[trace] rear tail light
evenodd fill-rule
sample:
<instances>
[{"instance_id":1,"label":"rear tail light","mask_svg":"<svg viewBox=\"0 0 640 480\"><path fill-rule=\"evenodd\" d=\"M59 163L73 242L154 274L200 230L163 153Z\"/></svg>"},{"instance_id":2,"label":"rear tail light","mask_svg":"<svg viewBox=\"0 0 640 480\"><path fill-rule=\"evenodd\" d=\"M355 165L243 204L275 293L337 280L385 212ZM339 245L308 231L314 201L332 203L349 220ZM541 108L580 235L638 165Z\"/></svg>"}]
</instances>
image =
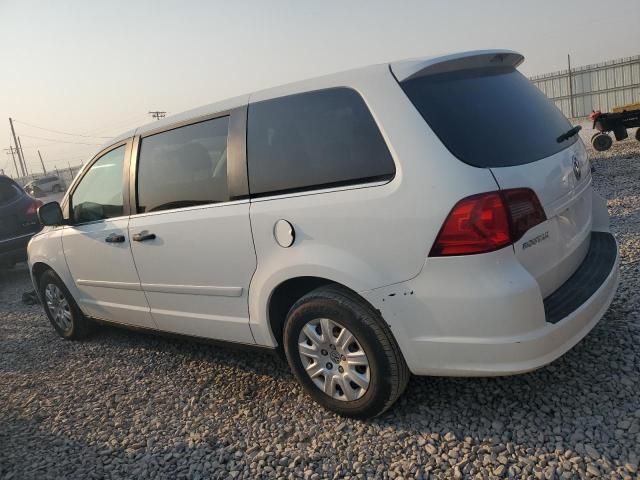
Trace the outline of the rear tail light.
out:
<instances>
[{"instance_id":1,"label":"rear tail light","mask_svg":"<svg viewBox=\"0 0 640 480\"><path fill-rule=\"evenodd\" d=\"M535 192L523 187L522 189L511 189L474 195L461 200L455 205L445 221L428 256L445 256L479 254L497 250L513 243L521 238L527 230L547 219Z\"/></svg>"},{"instance_id":2,"label":"rear tail light","mask_svg":"<svg viewBox=\"0 0 640 480\"><path fill-rule=\"evenodd\" d=\"M32 214L33 216L37 215L37 211L39 207L43 205L43 202L37 199L33 199L32 202L27 209L26 214L31 216Z\"/></svg>"},{"instance_id":3,"label":"rear tail light","mask_svg":"<svg viewBox=\"0 0 640 480\"><path fill-rule=\"evenodd\" d=\"M525 188L520 188L516 189L508 189L501 192L506 201L510 216L511 231L512 243L517 241L530 229L546 220L546 216L537 196L532 189Z\"/></svg>"}]
</instances>

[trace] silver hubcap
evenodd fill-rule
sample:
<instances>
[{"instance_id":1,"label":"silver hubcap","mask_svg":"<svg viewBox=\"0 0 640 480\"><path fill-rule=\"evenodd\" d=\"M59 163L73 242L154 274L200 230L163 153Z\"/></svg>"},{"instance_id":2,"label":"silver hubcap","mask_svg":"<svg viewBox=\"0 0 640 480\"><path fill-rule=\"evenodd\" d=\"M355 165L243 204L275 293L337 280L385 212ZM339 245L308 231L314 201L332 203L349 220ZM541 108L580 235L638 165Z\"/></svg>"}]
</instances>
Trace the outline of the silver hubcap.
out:
<instances>
[{"instance_id":1,"label":"silver hubcap","mask_svg":"<svg viewBox=\"0 0 640 480\"><path fill-rule=\"evenodd\" d=\"M368 359L364 351L354 335L347 329L335 321L324 318L319 318L307 322L300 332L298 343L300 357L307 373L316 386L326 394L338 400L347 401L357 400L365 394L370 382L370 369Z\"/></svg>"},{"instance_id":2,"label":"silver hubcap","mask_svg":"<svg viewBox=\"0 0 640 480\"><path fill-rule=\"evenodd\" d=\"M72 325L72 316L70 310L69 304L60 288L54 284L48 284L45 288L45 297L48 310L57 326L66 331L70 329Z\"/></svg>"}]
</instances>

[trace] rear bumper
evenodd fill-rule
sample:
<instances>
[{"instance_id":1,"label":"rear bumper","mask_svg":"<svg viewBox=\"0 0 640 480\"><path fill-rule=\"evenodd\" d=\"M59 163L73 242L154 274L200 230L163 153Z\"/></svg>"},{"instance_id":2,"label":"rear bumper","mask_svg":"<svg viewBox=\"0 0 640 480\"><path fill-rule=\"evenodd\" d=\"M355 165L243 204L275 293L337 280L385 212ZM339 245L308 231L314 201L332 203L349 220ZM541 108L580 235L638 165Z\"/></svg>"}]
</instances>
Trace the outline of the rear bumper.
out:
<instances>
[{"instance_id":1,"label":"rear bumper","mask_svg":"<svg viewBox=\"0 0 640 480\"><path fill-rule=\"evenodd\" d=\"M0 240L0 263L11 262L16 262L26 260L27 256L27 246L30 240L37 232L31 233L7 239Z\"/></svg>"},{"instance_id":2,"label":"rear bumper","mask_svg":"<svg viewBox=\"0 0 640 480\"><path fill-rule=\"evenodd\" d=\"M610 233L592 232L592 240L589 252L581 266L570 279L544 301L535 282L506 249L490 255L482 275L474 278L467 265L441 262L412 281L363 294L380 310L392 329L411 371L419 375L474 376L493 376L515 374L533 370L552 362L577 344L597 323L607 310L615 294L619 277L619 257L617 243ZM471 265L471 272L483 265Z\"/></svg>"}]
</instances>

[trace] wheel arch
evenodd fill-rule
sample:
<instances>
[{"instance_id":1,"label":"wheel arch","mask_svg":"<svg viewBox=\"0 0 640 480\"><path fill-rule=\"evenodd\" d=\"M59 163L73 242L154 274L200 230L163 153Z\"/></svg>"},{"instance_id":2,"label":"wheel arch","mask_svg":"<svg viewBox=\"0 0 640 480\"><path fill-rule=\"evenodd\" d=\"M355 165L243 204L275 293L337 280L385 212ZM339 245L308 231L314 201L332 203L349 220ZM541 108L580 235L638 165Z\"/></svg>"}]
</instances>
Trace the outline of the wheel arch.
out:
<instances>
[{"instance_id":1,"label":"wheel arch","mask_svg":"<svg viewBox=\"0 0 640 480\"><path fill-rule=\"evenodd\" d=\"M272 336L279 348L282 346L282 336L284 324L287 315L290 309L300 298L319 287L331 285L342 288L360 299L370 305L368 301L351 288L337 281L322 277L316 276L296 276L283 281L274 288L269 296L267 307L268 325Z\"/></svg>"},{"instance_id":2,"label":"wheel arch","mask_svg":"<svg viewBox=\"0 0 640 480\"><path fill-rule=\"evenodd\" d=\"M39 261L33 264L31 268L31 272L35 288L36 286L36 291L38 290L37 285L38 287L40 279L44 271L51 270L55 271L51 266L43 262Z\"/></svg>"},{"instance_id":3,"label":"wheel arch","mask_svg":"<svg viewBox=\"0 0 640 480\"><path fill-rule=\"evenodd\" d=\"M73 281L64 271L60 271L51 264L41 260L36 260L31 266L30 272L33 284L37 295L40 296L39 289L39 285L41 277L46 271L51 270L58 277L77 303L77 290Z\"/></svg>"}]
</instances>

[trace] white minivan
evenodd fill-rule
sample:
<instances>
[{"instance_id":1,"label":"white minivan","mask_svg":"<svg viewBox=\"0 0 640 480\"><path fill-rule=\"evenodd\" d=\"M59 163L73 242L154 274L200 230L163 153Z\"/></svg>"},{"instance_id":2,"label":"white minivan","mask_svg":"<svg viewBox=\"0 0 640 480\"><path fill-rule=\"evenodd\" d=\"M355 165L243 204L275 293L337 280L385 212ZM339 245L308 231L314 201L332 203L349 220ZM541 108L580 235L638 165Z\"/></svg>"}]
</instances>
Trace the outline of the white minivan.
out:
<instances>
[{"instance_id":1,"label":"white minivan","mask_svg":"<svg viewBox=\"0 0 640 480\"><path fill-rule=\"evenodd\" d=\"M471 52L372 66L274 88L203 107L138 128L115 139L84 166L61 203L44 204L38 212L45 229L29 243L29 264L33 282L53 327L65 339L85 337L94 320L281 351L299 382L318 403L345 416L370 417L385 412L402 393L411 375L491 376L526 372L548 364L571 348L594 327L611 303L618 281L618 247L610 231L606 203L594 192L586 150L576 130L551 102L516 69L524 57L512 51L493 50Z\"/></svg>"}]
</instances>

